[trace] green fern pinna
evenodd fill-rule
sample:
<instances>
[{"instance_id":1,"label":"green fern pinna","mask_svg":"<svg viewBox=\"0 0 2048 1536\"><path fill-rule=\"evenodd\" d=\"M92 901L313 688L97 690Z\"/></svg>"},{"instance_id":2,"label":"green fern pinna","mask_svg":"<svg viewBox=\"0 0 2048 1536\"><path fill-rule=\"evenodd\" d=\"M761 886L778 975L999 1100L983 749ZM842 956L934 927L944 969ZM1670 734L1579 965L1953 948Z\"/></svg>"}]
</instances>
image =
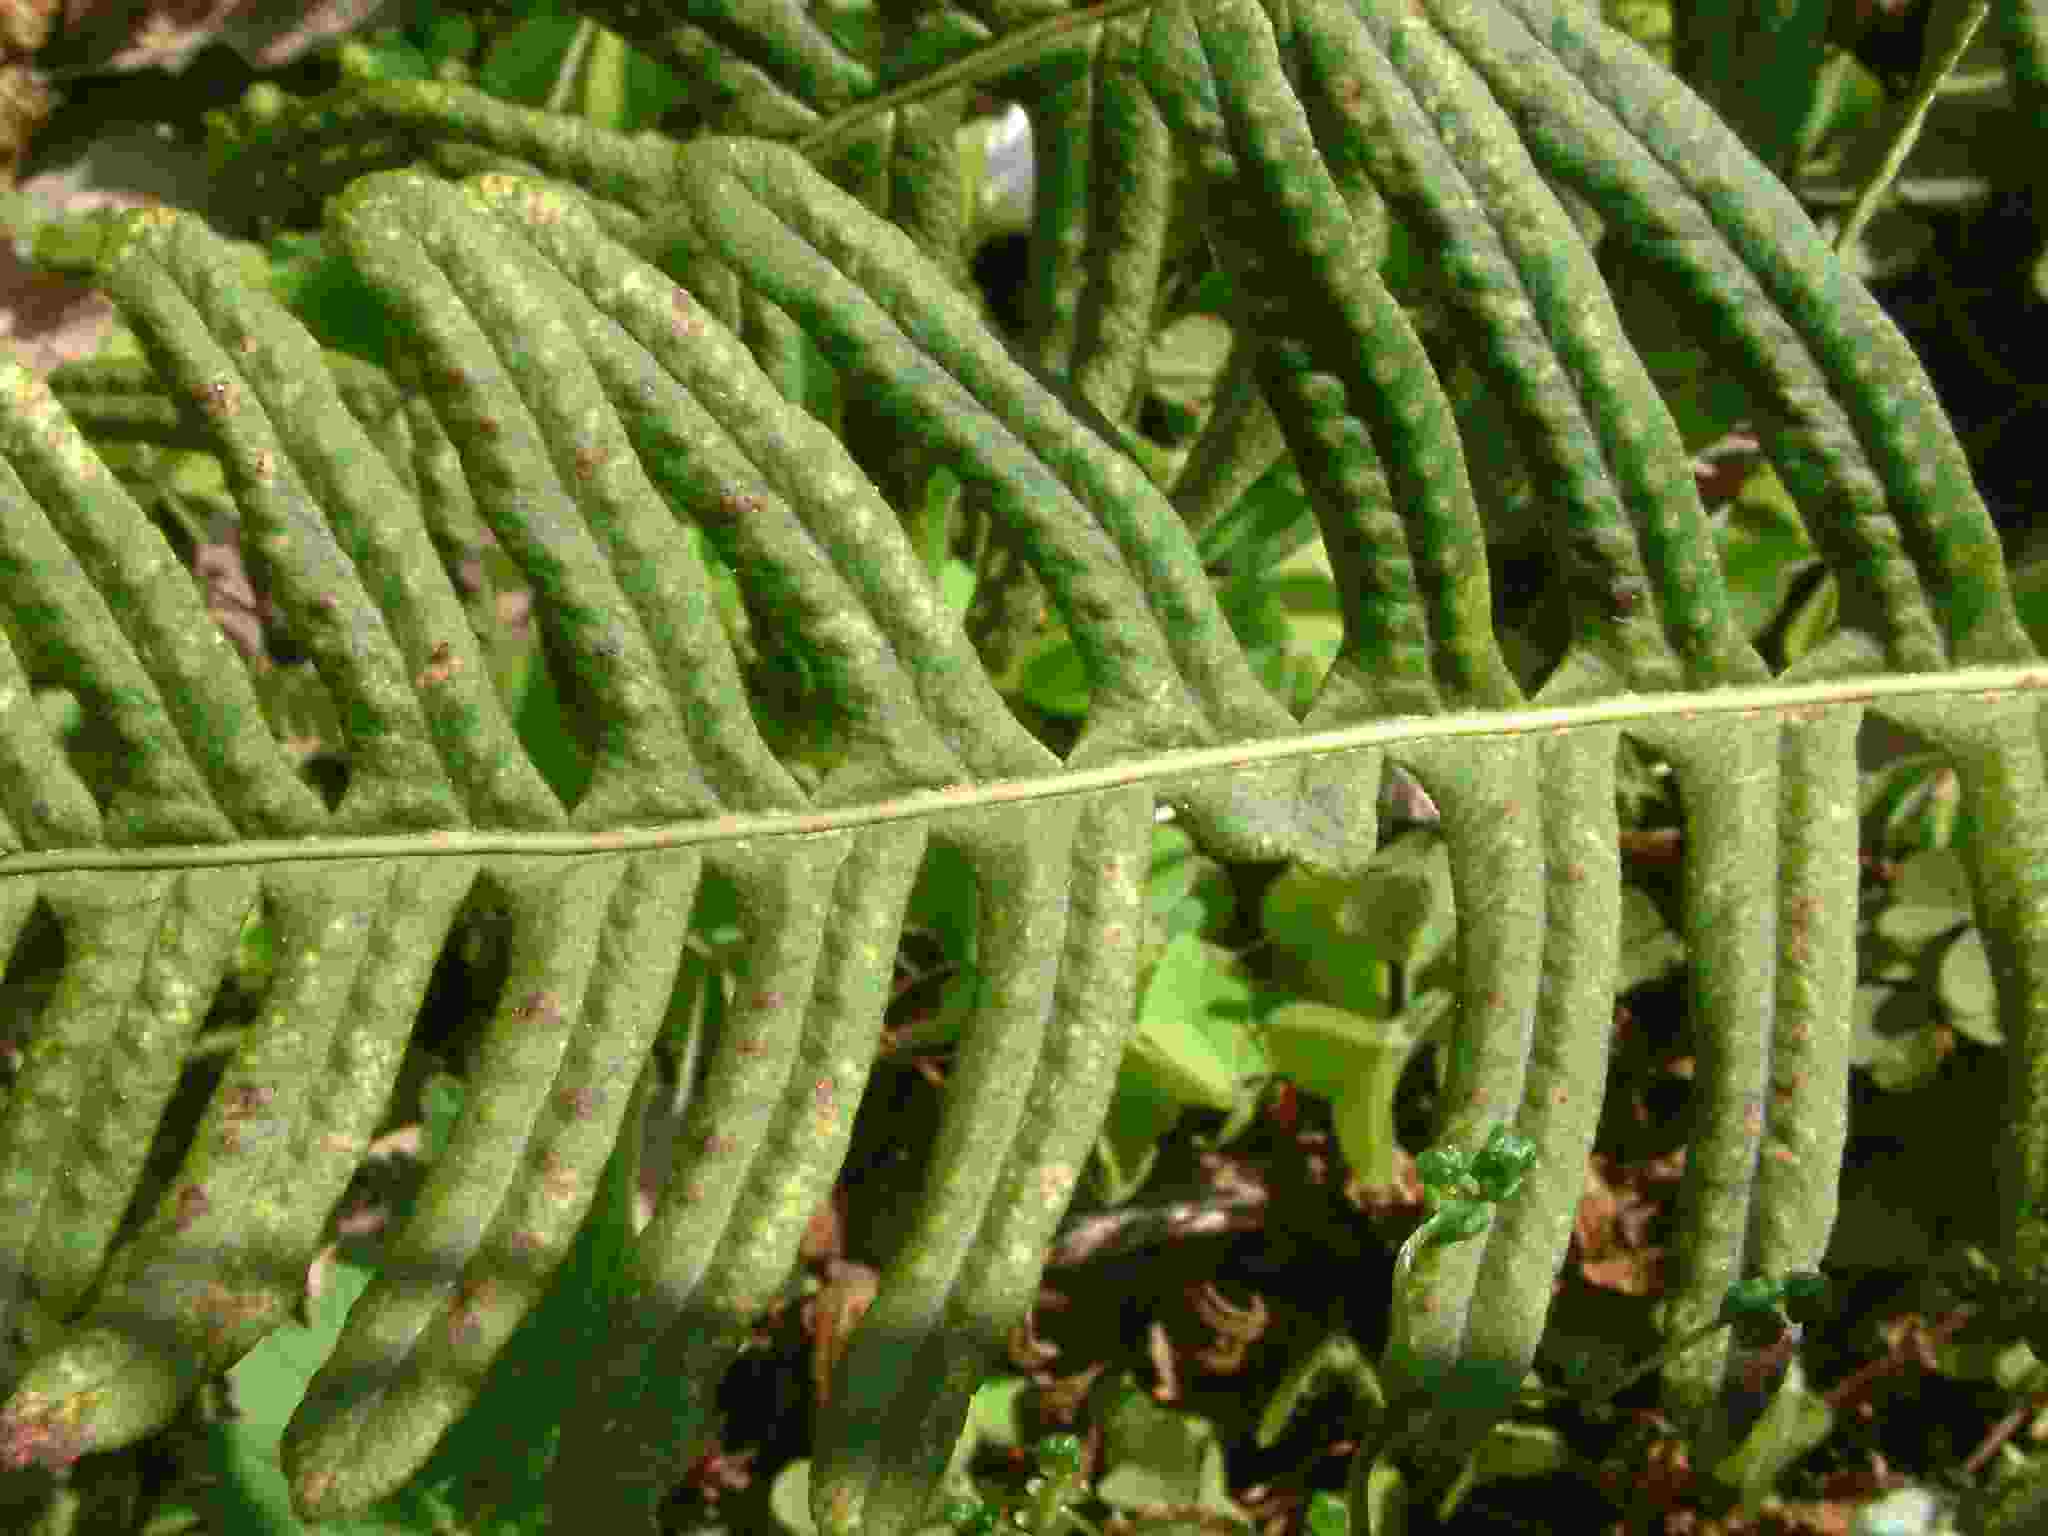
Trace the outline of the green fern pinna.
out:
<instances>
[{"instance_id":1,"label":"green fern pinna","mask_svg":"<svg viewBox=\"0 0 2048 1536\"><path fill-rule=\"evenodd\" d=\"M545 1487L584 1526L642 1530L715 1429L714 1395L847 1155L917 871L940 848L972 870L977 978L920 1199L822 1412L810 1486L820 1531L888 1536L927 1522L974 1387L1031 1300L1130 1039L1153 813L1168 805L1216 857L1361 871L1387 756L1417 776L1441 812L1458 904L1459 997L1436 1133L1450 1183L1517 1148L1499 1194L1403 1252L1380 1372L1390 1403L1359 1457L1439 1490L1511 1402L1535 1358L1601 1104L1621 902L1615 759L1624 730L1675 766L1685 811L1684 923L1700 1061L1666 1332L1696 1334L1741 1281L1815 1270L1830 1236L1843 1148L1857 901L1856 730L1874 708L1948 751L1977 831L1970 874L2012 1064L2000 1281L2036 1348L2048 1339L2048 838L2033 653L1964 456L1904 341L1736 132L1580 0L1173 0L880 6L872 35L842 36L800 6L599 4L588 15L668 65L688 88L678 133L627 135L438 81L361 79L312 101L260 87L215 133L219 175L272 220L320 226L325 275L374 305L377 323L336 351L311 285L282 297L193 216L131 213L101 249L97 275L142 349L113 410L110 365L0 377L0 954L43 924L63 950L0 1118L0 1306L7 1322L0 1455L51 1469L140 1440L282 1323L391 1098L437 959L473 909L493 912L506 961L445 1148L282 1437L293 1502L308 1520L355 1512L408 1483L462 1425L558 1272L585 1289L586 1348L548 1363L561 1417ZM1734 380L1839 589L1834 635L1774 677L1738 623L1682 439L1623 323L1586 233L1595 226ZM323 795L293 753L268 670L232 646L106 445L117 419L215 455L277 622L318 680L343 772ZM1198 538L1283 456L1307 492L1343 607L1338 654L1302 712L1255 673L1207 575ZM936 469L1064 625L1087 675L1086 719L1058 747L1017 712L936 579L919 519ZM668 1017L700 888L734 893L734 973L652 1221L593 1268L576 1245L612 1196L644 1066ZM1501 649L1452 367L1483 385L1539 498L1574 639L1532 697ZM972 298L958 129L971 89L1022 100L1036 139L1029 359L1014 356ZM1131 420L1166 278L1205 250L1234 336L1221 402L1183 461L1156 477L1088 422ZM548 761L497 679L464 565L484 550L505 584L525 588L576 751ZM275 954L174 1174L150 1184L151 1142L256 916ZM1664 1366L1666 1408L1710 1444L1729 1433L1730 1352L1718 1338ZM766 708L736 633L802 642L811 736ZM2024 88L2039 84L2040 6L1997 6ZM1424 267L1429 334L1382 274L1394 230ZM89 748L45 707L55 689L93 723Z\"/></svg>"}]
</instances>

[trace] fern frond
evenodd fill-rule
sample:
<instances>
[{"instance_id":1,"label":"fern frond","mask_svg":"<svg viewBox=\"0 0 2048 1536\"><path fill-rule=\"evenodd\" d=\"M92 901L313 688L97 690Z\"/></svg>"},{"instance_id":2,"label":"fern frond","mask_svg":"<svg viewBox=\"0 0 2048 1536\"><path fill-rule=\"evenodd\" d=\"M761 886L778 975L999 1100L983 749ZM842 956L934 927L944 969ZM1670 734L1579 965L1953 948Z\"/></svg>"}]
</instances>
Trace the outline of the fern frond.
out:
<instances>
[{"instance_id":1,"label":"fern frond","mask_svg":"<svg viewBox=\"0 0 2048 1536\"><path fill-rule=\"evenodd\" d=\"M45 911L66 957L0 1121L0 1317L9 1332L0 1458L55 1465L145 1436L280 1320L388 1102L434 966L469 901L501 914L510 954L449 1146L285 1438L296 1503L312 1516L355 1510L409 1479L465 1411L583 1224L663 1022L699 882L738 893L737 975L659 1205L610 1294L550 1472L557 1506L642 1529L712 1428L715 1385L780 1287L847 1150L919 861L937 845L973 870L978 983L921 1200L832 1391L813 1480L821 1529L888 1536L921 1523L986 1360L1020 1317L1100 1122L1133 1019L1142 869L1156 800L1178 808L1218 856L1358 871L1372 855L1382 747L1419 776L1443 812L1459 918L1459 985L1439 1131L1461 1153L1508 1124L1540 1152L1521 1190L1471 1242L1429 1245L1399 1274L1386 1373L1402 1428L1371 1446L1447 1484L1535 1358L1601 1101L1621 906L1614 754L1624 729L1677 767L1687 816L1686 921L1701 1072L1669 1327L1682 1333L1749 1274L1811 1268L1826 1248L1843 1139L1855 914L1855 732L1866 704L1919 726L1953 754L1980 832L1972 869L2014 1066L2004 1257L2023 1314L2048 1327L2048 848L2036 703L1923 697L2035 659L1960 450L1903 342L1784 191L1707 108L1570 0L1119 0L1101 7L894 8L858 47L797 5L599 9L688 75L711 136L620 138L447 85L374 83L306 104L259 92L220 133L223 162L283 219L328 196L329 247L392 321L380 366L328 352L192 218L128 215L103 270L150 363L39 380L0 365L0 954ZM1843 632L1774 684L1741 634L1678 434L1626 332L1563 193L1583 198L1753 395L1764 441L1844 591ZM346 774L332 805L305 780L167 541L78 429L215 453L281 617L336 711ZM1304 720L1266 690L1225 618L1196 541L1284 451L1312 506L1343 604L1339 654ZM1091 700L1077 746L1057 755L1010 709L907 528L939 468L1044 588L1086 666ZM1454 355L1479 372L1544 494L1574 638L1528 714L1493 623L1481 498L1441 370ZM967 294L955 129L970 76L1027 96L1042 157L1027 367ZM1112 441L1138 399L1172 253L1198 238L1214 249L1237 334L1220 402L1169 493ZM489 546L524 585L587 775L550 769L506 704L451 566ZM156 1128L251 913L275 932L281 961L170 1182L126 1228ZM729 575L755 633L801 648L815 675L813 748L797 749L754 695L718 598ZM1423 237L1449 333L1435 355L1379 273L1392 219ZM1710 1440L1729 1434L1726 1353L1703 1349L1666 1371L1669 1403ZM68 689L98 733L90 749L53 728L34 695ZM1733 697L1745 718L1682 719Z\"/></svg>"}]
</instances>

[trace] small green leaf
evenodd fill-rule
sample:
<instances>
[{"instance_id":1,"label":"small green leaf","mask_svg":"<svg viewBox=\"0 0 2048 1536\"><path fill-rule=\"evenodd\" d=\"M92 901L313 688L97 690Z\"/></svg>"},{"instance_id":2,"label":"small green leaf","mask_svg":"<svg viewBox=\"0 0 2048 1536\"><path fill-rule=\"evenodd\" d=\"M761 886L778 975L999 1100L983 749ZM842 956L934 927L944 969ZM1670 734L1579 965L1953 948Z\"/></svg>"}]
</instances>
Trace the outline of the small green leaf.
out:
<instances>
[{"instance_id":1,"label":"small green leaf","mask_svg":"<svg viewBox=\"0 0 2048 1536\"><path fill-rule=\"evenodd\" d=\"M1422 1233L1424 1248L1451 1245L1477 1236L1486 1230L1491 1220L1491 1211L1487 1202L1475 1200L1454 1200L1447 1203L1425 1223Z\"/></svg>"},{"instance_id":2,"label":"small green leaf","mask_svg":"<svg viewBox=\"0 0 2048 1536\"><path fill-rule=\"evenodd\" d=\"M1942 953L1937 991L1950 1023L1959 1033L1982 1045L1993 1046L2004 1044L1997 1018L1998 998L1990 961L1980 933L1974 926L1957 935Z\"/></svg>"},{"instance_id":3,"label":"small green leaf","mask_svg":"<svg viewBox=\"0 0 2048 1536\"><path fill-rule=\"evenodd\" d=\"M1468 1176L1468 1163L1465 1153L1455 1145L1441 1145L1428 1148L1416 1156L1416 1171L1426 1190L1439 1190L1453 1187Z\"/></svg>"},{"instance_id":4,"label":"small green leaf","mask_svg":"<svg viewBox=\"0 0 2048 1536\"><path fill-rule=\"evenodd\" d=\"M1769 1405L1740 1445L1713 1470L1718 1481L1738 1489L1745 1508L1755 1508L1773 1489L1781 1477L1798 1460L1828 1437L1833 1425L1833 1412L1825 1398L1807 1389L1804 1371L1795 1355Z\"/></svg>"},{"instance_id":5,"label":"small green leaf","mask_svg":"<svg viewBox=\"0 0 2048 1536\"><path fill-rule=\"evenodd\" d=\"M810 1499L811 1463L807 1457L788 1462L777 1474L769 1488L769 1506L772 1517L788 1536L816 1536L816 1526L811 1514Z\"/></svg>"},{"instance_id":6,"label":"small green leaf","mask_svg":"<svg viewBox=\"0 0 2048 1536\"><path fill-rule=\"evenodd\" d=\"M1905 861L1891 887L1891 900L1876 920L1877 931L1888 941L1910 954L1972 919L1974 908L1967 870L1959 853L1945 847L1918 852Z\"/></svg>"},{"instance_id":7,"label":"small green leaf","mask_svg":"<svg viewBox=\"0 0 2048 1536\"><path fill-rule=\"evenodd\" d=\"M1350 1536L1350 1517L1348 1504L1342 1497L1320 1490L1311 1495L1306 1517L1308 1536Z\"/></svg>"},{"instance_id":8,"label":"small green leaf","mask_svg":"<svg viewBox=\"0 0 2048 1536\"><path fill-rule=\"evenodd\" d=\"M1471 1163L1471 1175L1487 1199L1496 1202L1506 1201L1517 1192L1524 1177L1537 1161L1537 1150L1534 1142L1497 1124Z\"/></svg>"},{"instance_id":9,"label":"small green leaf","mask_svg":"<svg viewBox=\"0 0 2048 1536\"><path fill-rule=\"evenodd\" d=\"M1140 1006L1138 1032L1125 1059L1125 1071L1145 1074L1164 1095L1186 1105L1228 1110L1235 1105L1240 1081L1270 1072L1270 1064L1250 1027L1250 987L1226 968L1224 954L1185 934L1167 945L1153 971Z\"/></svg>"},{"instance_id":10,"label":"small green leaf","mask_svg":"<svg viewBox=\"0 0 2048 1536\"><path fill-rule=\"evenodd\" d=\"M1255 1439L1262 1450L1277 1445L1300 1410L1334 1387L1347 1387L1369 1419L1376 1421L1386 1410L1385 1397L1376 1373L1353 1338L1342 1331L1329 1334L1313 1349L1294 1363L1270 1396L1260 1416Z\"/></svg>"},{"instance_id":11,"label":"small green leaf","mask_svg":"<svg viewBox=\"0 0 2048 1536\"><path fill-rule=\"evenodd\" d=\"M1115 1509L1128 1510L1161 1505L1192 1507L1215 1512L1235 1524L1249 1524L1229 1497L1222 1442L1209 1420L1161 1406L1125 1375L1111 1390L1100 1420L1105 1431L1104 1472L1097 1485L1096 1494Z\"/></svg>"},{"instance_id":12,"label":"small green leaf","mask_svg":"<svg viewBox=\"0 0 2048 1536\"><path fill-rule=\"evenodd\" d=\"M399 1527L368 1517L306 1525L293 1514L288 1486L279 1464L279 1443L285 1425L339 1335L349 1309L371 1280L370 1269L344 1262L333 1266L320 1293L308 1304L308 1324L287 1323L268 1336L228 1372L239 1416L208 1428L208 1442L215 1475L206 1488L214 1519L232 1536L399 1536Z\"/></svg>"},{"instance_id":13,"label":"small green leaf","mask_svg":"<svg viewBox=\"0 0 2048 1536\"><path fill-rule=\"evenodd\" d=\"M1273 1011L1265 1020L1264 1039L1274 1069L1303 1090L1329 1099L1340 1150L1352 1171L1366 1184L1377 1188L1393 1181L1396 1144L1393 1111L1394 1095L1410 1055L1446 999L1443 993L1431 992L1396 1019L1376 1019L1316 1002L1292 1001Z\"/></svg>"}]
</instances>

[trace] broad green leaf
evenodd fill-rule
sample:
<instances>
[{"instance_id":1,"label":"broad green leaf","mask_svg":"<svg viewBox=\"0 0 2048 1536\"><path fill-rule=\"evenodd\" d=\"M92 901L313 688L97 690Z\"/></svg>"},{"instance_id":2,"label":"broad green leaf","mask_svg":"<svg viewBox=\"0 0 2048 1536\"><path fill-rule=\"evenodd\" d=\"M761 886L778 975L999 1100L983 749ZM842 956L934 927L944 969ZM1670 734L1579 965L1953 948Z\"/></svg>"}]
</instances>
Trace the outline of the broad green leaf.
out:
<instances>
[{"instance_id":1,"label":"broad green leaf","mask_svg":"<svg viewBox=\"0 0 2048 1536\"><path fill-rule=\"evenodd\" d=\"M1393 1121L1393 1096L1410 1054L1427 1025L1414 1008L1393 1019L1376 1019L1316 1002L1297 1001L1275 1010L1265 1021L1265 1043L1274 1068L1304 1090L1330 1099L1339 1146L1350 1169L1369 1187L1391 1183L1396 1142ZM1445 994L1432 992L1429 1018L1449 1001Z\"/></svg>"},{"instance_id":2,"label":"broad green leaf","mask_svg":"<svg viewBox=\"0 0 2048 1536\"><path fill-rule=\"evenodd\" d=\"M1229 1497L1222 1442L1209 1420L1158 1404L1127 1375L1103 1396L1100 1418L1104 1431L1103 1473L1096 1486L1097 1496L1116 1509L1127 1510L1163 1505L1212 1511L1233 1523L1248 1524L1242 1512ZM1208 1527L1189 1521L1167 1521L1160 1529L1192 1532Z\"/></svg>"},{"instance_id":3,"label":"broad green leaf","mask_svg":"<svg viewBox=\"0 0 2048 1536\"><path fill-rule=\"evenodd\" d=\"M1968 873L1961 856L1951 849L1935 848L1915 854L1905 862L1890 889L1890 901L1875 922L1880 935L1909 954L1971 919L1974 909Z\"/></svg>"},{"instance_id":4,"label":"broad green leaf","mask_svg":"<svg viewBox=\"0 0 2048 1536\"><path fill-rule=\"evenodd\" d=\"M1229 1111L1236 1104L1239 1082L1272 1070L1250 1024L1251 989L1227 967L1227 956L1187 934L1168 943L1154 968L1140 1006L1138 1031L1125 1058L1124 1073L1144 1075L1164 1096L1183 1104Z\"/></svg>"},{"instance_id":5,"label":"broad green leaf","mask_svg":"<svg viewBox=\"0 0 2048 1536\"><path fill-rule=\"evenodd\" d=\"M2003 1044L2003 1034L1998 1024L1996 988L1990 962L1980 933L1974 926L1957 935L1945 948L1940 962L1938 992L1948 1021L1958 1032L1982 1045L1994 1046Z\"/></svg>"},{"instance_id":6,"label":"broad green leaf","mask_svg":"<svg viewBox=\"0 0 2048 1536\"><path fill-rule=\"evenodd\" d=\"M1738 624L1751 639L1761 633L1778 614L1798 577L1818 559L1795 505L1769 465L1759 465L1750 471L1718 529L1717 542Z\"/></svg>"}]
</instances>

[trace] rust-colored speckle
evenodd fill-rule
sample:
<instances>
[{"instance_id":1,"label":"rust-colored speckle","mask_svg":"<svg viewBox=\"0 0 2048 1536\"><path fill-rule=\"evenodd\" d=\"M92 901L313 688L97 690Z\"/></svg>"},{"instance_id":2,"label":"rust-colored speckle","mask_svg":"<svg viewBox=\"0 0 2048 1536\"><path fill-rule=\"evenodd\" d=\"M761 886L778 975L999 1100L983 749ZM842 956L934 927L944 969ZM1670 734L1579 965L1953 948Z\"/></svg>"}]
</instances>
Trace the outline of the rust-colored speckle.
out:
<instances>
[{"instance_id":1,"label":"rust-colored speckle","mask_svg":"<svg viewBox=\"0 0 2048 1536\"><path fill-rule=\"evenodd\" d=\"M31 1394L18 1402L0 1423L0 1465L15 1470L37 1465L55 1471L64 1469L94 1448L92 1434L77 1423L83 1411L80 1399L54 1402L39 1394Z\"/></svg>"},{"instance_id":2,"label":"rust-colored speckle","mask_svg":"<svg viewBox=\"0 0 2048 1536\"><path fill-rule=\"evenodd\" d=\"M416 679L416 686L424 689L444 684L460 670L462 660L453 653L451 644L446 641L435 642L429 654L428 662Z\"/></svg>"},{"instance_id":3,"label":"rust-colored speckle","mask_svg":"<svg viewBox=\"0 0 2048 1536\"><path fill-rule=\"evenodd\" d=\"M696 336L702 334L705 328L703 319L696 305L689 294L679 288L673 293L672 304L675 331L684 336Z\"/></svg>"},{"instance_id":4,"label":"rust-colored speckle","mask_svg":"<svg viewBox=\"0 0 2048 1536\"><path fill-rule=\"evenodd\" d=\"M1760 1103L1752 1102L1745 1107L1744 1116L1745 1133L1753 1137L1762 1135L1765 1122L1763 1107Z\"/></svg>"},{"instance_id":5,"label":"rust-colored speckle","mask_svg":"<svg viewBox=\"0 0 2048 1536\"><path fill-rule=\"evenodd\" d=\"M266 1085L245 1083L230 1091L225 1104L226 1111L231 1117L245 1118L268 1106L274 1098L274 1090Z\"/></svg>"},{"instance_id":6,"label":"rust-colored speckle","mask_svg":"<svg viewBox=\"0 0 2048 1536\"><path fill-rule=\"evenodd\" d=\"M494 417L484 416L476 419L475 428L479 435L489 438L496 438L502 430L500 422Z\"/></svg>"},{"instance_id":7,"label":"rust-colored speckle","mask_svg":"<svg viewBox=\"0 0 2048 1536\"><path fill-rule=\"evenodd\" d=\"M703 1144L705 1152L712 1156L728 1156L737 1149L738 1144L736 1138L722 1133L712 1133L706 1137Z\"/></svg>"},{"instance_id":8,"label":"rust-colored speckle","mask_svg":"<svg viewBox=\"0 0 2048 1536\"><path fill-rule=\"evenodd\" d=\"M551 1022L560 1018L560 1001L553 993L545 990L536 990L528 995L519 1006L519 1013L525 1018Z\"/></svg>"},{"instance_id":9,"label":"rust-colored speckle","mask_svg":"<svg viewBox=\"0 0 2048 1536\"><path fill-rule=\"evenodd\" d=\"M571 1118L579 1120L586 1119L595 1113L601 1102L602 1095L592 1087L584 1086L560 1090L557 1095L557 1102L562 1112Z\"/></svg>"},{"instance_id":10,"label":"rust-colored speckle","mask_svg":"<svg viewBox=\"0 0 2048 1536\"><path fill-rule=\"evenodd\" d=\"M685 1203L694 1205L702 1202L707 1197L707 1188L701 1180L692 1180L682 1189L682 1197Z\"/></svg>"},{"instance_id":11,"label":"rust-colored speckle","mask_svg":"<svg viewBox=\"0 0 2048 1536\"><path fill-rule=\"evenodd\" d=\"M203 1188L196 1185L189 1185L180 1190L175 1203L174 1216L174 1226L177 1231L186 1231L203 1216L211 1204Z\"/></svg>"},{"instance_id":12,"label":"rust-colored speckle","mask_svg":"<svg viewBox=\"0 0 2048 1536\"><path fill-rule=\"evenodd\" d=\"M257 1326L281 1321L284 1308L279 1298L267 1289L235 1290L215 1280L203 1288L193 1302L193 1316L210 1342L218 1347L242 1338Z\"/></svg>"},{"instance_id":13,"label":"rust-colored speckle","mask_svg":"<svg viewBox=\"0 0 2048 1536\"><path fill-rule=\"evenodd\" d=\"M544 1192L556 1203L565 1203L574 1197L580 1186L580 1181L574 1169L565 1164L553 1152L541 1156L538 1167Z\"/></svg>"},{"instance_id":14,"label":"rust-colored speckle","mask_svg":"<svg viewBox=\"0 0 2048 1536\"><path fill-rule=\"evenodd\" d=\"M473 1279L465 1278L458 1289L448 1320L448 1331L451 1341L459 1346L475 1343L481 1334L483 1309L490 1303L494 1289L493 1281L486 1276Z\"/></svg>"},{"instance_id":15,"label":"rust-colored speckle","mask_svg":"<svg viewBox=\"0 0 2048 1536\"><path fill-rule=\"evenodd\" d=\"M605 461L606 455L597 449L585 447L578 449L574 461L574 471L578 480L589 481Z\"/></svg>"},{"instance_id":16,"label":"rust-colored speckle","mask_svg":"<svg viewBox=\"0 0 2048 1536\"><path fill-rule=\"evenodd\" d=\"M760 1036L749 1036L739 1040L734 1047L739 1056L751 1058L764 1055L768 1049L766 1039Z\"/></svg>"},{"instance_id":17,"label":"rust-colored speckle","mask_svg":"<svg viewBox=\"0 0 2048 1536\"><path fill-rule=\"evenodd\" d=\"M216 378L208 381L200 390L198 397L200 408L209 416L218 417L230 413L238 403L238 394L229 378Z\"/></svg>"},{"instance_id":18,"label":"rust-colored speckle","mask_svg":"<svg viewBox=\"0 0 2048 1536\"><path fill-rule=\"evenodd\" d=\"M544 1247L544 1240L540 1234L528 1229L520 1229L513 1232L509 1240L509 1246L516 1255L527 1257L539 1252Z\"/></svg>"},{"instance_id":19,"label":"rust-colored speckle","mask_svg":"<svg viewBox=\"0 0 2048 1536\"><path fill-rule=\"evenodd\" d=\"M1333 83L1332 92L1339 104L1346 108L1355 109L1362 101L1364 92L1362 83L1357 77L1349 75L1341 75Z\"/></svg>"},{"instance_id":20,"label":"rust-colored speckle","mask_svg":"<svg viewBox=\"0 0 2048 1536\"><path fill-rule=\"evenodd\" d=\"M775 990L766 990L755 997L755 1008L765 1011L778 1010L784 1006L784 994Z\"/></svg>"},{"instance_id":21,"label":"rust-colored speckle","mask_svg":"<svg viewBox=\"0 0 2048 1536\"><path fill-rule=\"evenodd\" d=\"M316 1507L325 1501L332 1489L336 1477L332 1472L318 1471L302 1476L298 1481L296 1502L303 1507Z\"/></svg>"},{"instance_id":22,"label":"rust-colored speckle","mask_svg":"<svg viewBox=\"0 0 2048 1536\"><path fill-rule=\"evenodd\" d=\"M1769 1154L1773 1160L1781 1164L1790 1165L1798 1161L1797 1154L1789 1147L1779 1144L1772 1147Z\"/></svg>"}]
</instances>

